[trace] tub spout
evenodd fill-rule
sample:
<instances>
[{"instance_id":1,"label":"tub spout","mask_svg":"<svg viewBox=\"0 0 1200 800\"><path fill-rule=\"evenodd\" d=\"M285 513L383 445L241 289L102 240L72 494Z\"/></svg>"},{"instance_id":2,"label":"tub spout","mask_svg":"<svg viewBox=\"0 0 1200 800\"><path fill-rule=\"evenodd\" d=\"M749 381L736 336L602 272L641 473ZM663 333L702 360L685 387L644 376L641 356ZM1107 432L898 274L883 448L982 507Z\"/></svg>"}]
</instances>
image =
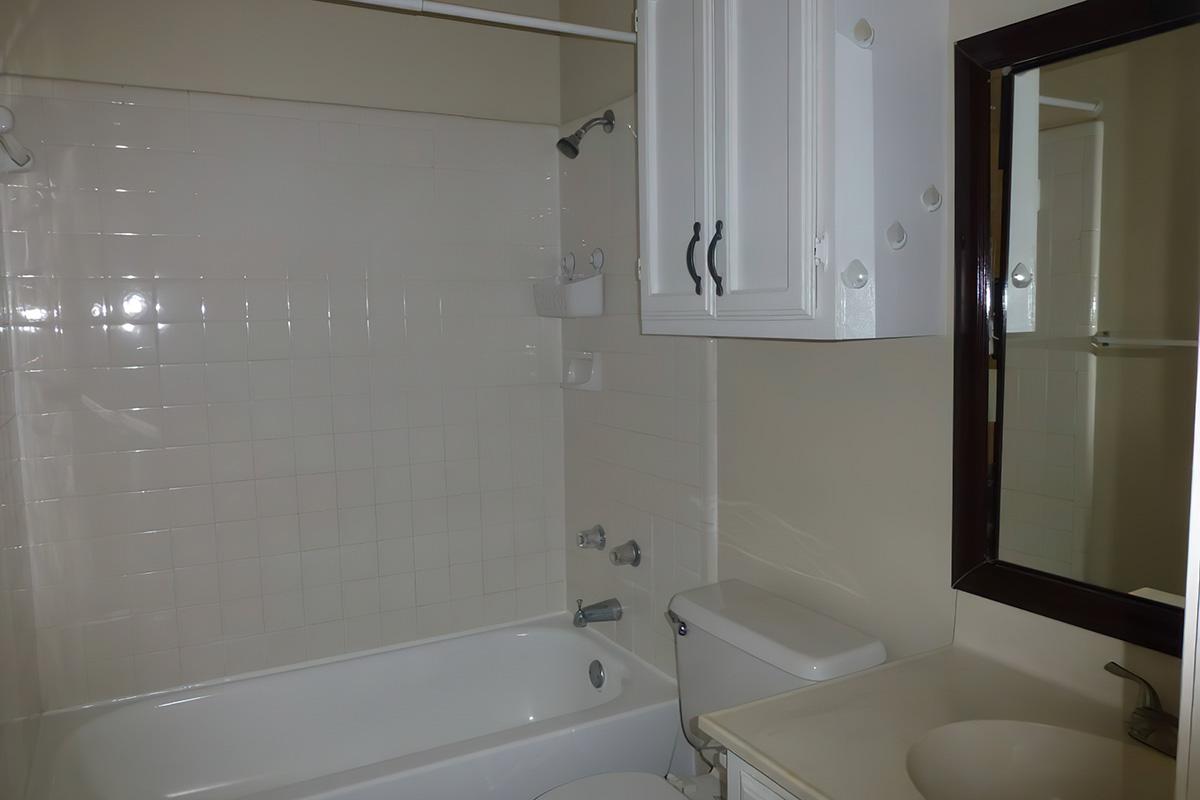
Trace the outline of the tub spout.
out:
<instances>
[{"instance_id":1,"label":"tub spout","mask_svg":"<svg viewBox=\"0 0 1200 800\"><path fill-rule=\"evenodd\" d=\"M623 610L619 601L615 597L584 607L582 598L577 600L577 610L574 616L574 627L585 628L589 622L616 621L622 618Z\"/></svg>"}]
</instances>

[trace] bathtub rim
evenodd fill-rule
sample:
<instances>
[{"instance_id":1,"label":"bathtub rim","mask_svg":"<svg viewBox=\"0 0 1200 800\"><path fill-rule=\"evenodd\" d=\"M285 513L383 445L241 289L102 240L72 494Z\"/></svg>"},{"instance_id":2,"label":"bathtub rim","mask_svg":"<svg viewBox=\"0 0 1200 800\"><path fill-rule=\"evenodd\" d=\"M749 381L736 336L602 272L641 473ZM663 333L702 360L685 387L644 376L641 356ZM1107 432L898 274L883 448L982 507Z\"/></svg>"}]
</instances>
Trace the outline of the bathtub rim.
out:
<instances>
[{"instance_id":1,"label":"bathtub rim","mask_svg":"<svg viewBox=\"0 0 1200 800\"><path fill-rule=\"evenodd\" d=\"M537 623L551 621L557 618L572 619L571 612L557 611L531 617L378 647L367 650L355 651L225 676L208 680L182 684L139 694L106 699L52 709L41 713L38 717L40 721L51 721L56 717L96 713L121 705L179 692L218 687L230 683L333 664L469 636ZM673 685L677 686L677 679L609 637L590 628L579 628L580 635L597 637L619 649L624 657L631 659Z\"/></svg>"}]
</instances>

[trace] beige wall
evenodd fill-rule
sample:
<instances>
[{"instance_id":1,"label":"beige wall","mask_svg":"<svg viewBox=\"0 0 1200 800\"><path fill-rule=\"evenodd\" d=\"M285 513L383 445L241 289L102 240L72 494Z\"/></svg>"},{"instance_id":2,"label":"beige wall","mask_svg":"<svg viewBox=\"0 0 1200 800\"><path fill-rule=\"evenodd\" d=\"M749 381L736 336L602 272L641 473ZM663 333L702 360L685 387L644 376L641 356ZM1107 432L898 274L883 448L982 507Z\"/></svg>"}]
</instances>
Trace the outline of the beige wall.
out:
<instances>
[{"instance_id":1,"label":"beige wall","mask_svg":"<svg viewBox=\"0 0 1200 800\"><path fill-rule=\"evenodd\" d=\"M952 42L1074 4L1078 0L1004 0L1000 3L995 0L950 0L950 33Z\"/></svg>"},{"instance_id":2,"label":"beige wall","mask_svg":"<svg viewBox=\"0 0 1200 800\"><path fill-rule=\"evenodd\" d=\"M946 337L833 343L721 341L718 348L719 472L719 577L741 577L880 637L895 658L945 645L952 639L954 596L950 587L951 341Z\"/></svg>"},{"instance_id":3,"label":"beige wall","mask_svg":"<svg viewBox=\"0 0 1200 800\"><path fill-rule=\"evenodd\" d=\"M634 45L570 37L564 37L560 43L561 85L561 109L564 122L583 116L596 109L603 109L621 99L633 95L636 89L636 62ZM561 19L576 23L622 30L631 30L636 0L560 0Z\"/></svg>"},{"instance_id":4,"label":"beige wall","mask_svg":"<svg viewBox=\"0 0 1200 800\"><path fill-rule=\"evenodd\" d=\"M27 75L463 115L517 121L559 124L559 38L552 35L305 0L9 0L0 4L0 72ZM475 5L543 17L557 17L558 0L479 0Z\"/></svg>"}]
</instances>

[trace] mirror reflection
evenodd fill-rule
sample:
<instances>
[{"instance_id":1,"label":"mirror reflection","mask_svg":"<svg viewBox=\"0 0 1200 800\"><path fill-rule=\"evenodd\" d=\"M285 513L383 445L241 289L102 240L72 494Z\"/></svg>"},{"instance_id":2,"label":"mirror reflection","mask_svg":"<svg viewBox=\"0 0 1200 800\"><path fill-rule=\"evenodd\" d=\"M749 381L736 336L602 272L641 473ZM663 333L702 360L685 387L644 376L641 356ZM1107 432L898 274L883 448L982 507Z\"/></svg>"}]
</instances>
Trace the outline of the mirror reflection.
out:
<instances>
[{"instance_id":1,"label":"mirror reflection","mask_svg":"<svg viewBox=\"0 0 1200 800\"><path fill-rule=\"evenodd\" d=\"M994 344L994 451L1000 462L998 549L1001 559L1113 589L1181 605L1184 592L1197 353L1197 309L1200 298L1200 81L1200 27L1193 26L1012 75L1011 156L1006 252L997 267L1004 269L1002 335Z\"/></svg>"}]
</instances>

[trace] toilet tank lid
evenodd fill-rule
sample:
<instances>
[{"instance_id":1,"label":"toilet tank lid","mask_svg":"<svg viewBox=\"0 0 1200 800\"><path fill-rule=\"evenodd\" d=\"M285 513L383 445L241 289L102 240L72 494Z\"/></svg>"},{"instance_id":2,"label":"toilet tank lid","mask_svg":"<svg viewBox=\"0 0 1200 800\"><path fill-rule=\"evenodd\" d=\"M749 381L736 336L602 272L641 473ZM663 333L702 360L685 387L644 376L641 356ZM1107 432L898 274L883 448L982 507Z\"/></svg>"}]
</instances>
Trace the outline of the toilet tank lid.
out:
<instances>
[{"instance_id":1,"label":"toilet tank lid","mask_svg":"<svg viewBox=\"0 0 1200 800\"><path fill-rule=\"evenodd\" d=\"M679 593L670 601L670 609L682 620L790 674L812 681L828 680L879 665L887 659L883 643L859 631L776 595L739 580L727 580L718 583Z\"/></svg>"}]
</instances>

